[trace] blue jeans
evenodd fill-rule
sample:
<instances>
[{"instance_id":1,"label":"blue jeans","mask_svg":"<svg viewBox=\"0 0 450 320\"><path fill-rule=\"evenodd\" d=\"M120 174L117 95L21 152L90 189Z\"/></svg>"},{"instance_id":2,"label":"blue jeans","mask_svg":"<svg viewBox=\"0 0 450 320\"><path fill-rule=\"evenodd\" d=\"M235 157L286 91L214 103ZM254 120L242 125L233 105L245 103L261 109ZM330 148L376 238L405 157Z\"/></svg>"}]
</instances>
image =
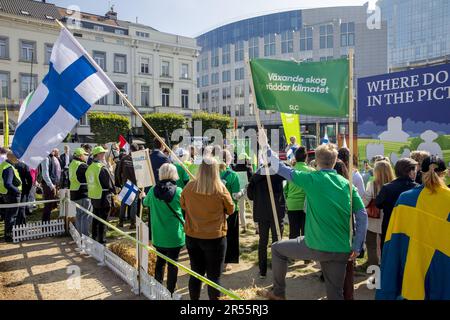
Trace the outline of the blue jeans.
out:
<instances>
[{"instance_id":1,"label":"blue jeans","mask_svg":"<svg viewBox=\"0 0 450 320\"><path fill-rule=\"evenodd\" d=\"M87 214L83 211L77 207L76 212L76 219L75 226L79 233L84 235L89 236L89 231L91 227L92 220L92 216L91 216ZM92 212L92 207L91 202L89 198L86 198L82 199L73 201L87 210Z\"/></svg>"},{"instance_id":2,"label":"blue jeans","mask_svg":"<svg viewBox=\"0 0 450 320\"><path fill-rule=\"evenodd\" d=\"M132 223L135 223L136 219L137 210L139 198L137 195L131 205L127 205L122 202L121 204L120 211L119 220L123 222L124 221L125 221L126 210L128 206L128 211L129 217Z\"/></svg>"}]
</instances>

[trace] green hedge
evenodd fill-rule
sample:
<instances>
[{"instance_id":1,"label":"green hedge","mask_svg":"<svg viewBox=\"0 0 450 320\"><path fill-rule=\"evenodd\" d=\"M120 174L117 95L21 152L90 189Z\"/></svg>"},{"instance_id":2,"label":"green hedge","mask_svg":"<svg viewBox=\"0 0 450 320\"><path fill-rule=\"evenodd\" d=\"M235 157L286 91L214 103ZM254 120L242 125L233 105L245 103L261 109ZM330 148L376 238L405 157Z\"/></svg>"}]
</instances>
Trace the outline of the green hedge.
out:
<instances>
[{"instance_id":1,"label":"green hedge","mask_svg":"<svg viewBox=\"0 0 450 320\"><path fill-rule=\"evenodd\" d=\"M231 117L224 115L219 114L202 112L192 114L193 127L195 121L202 121L202 126L203 134L209 129L219 129L222 133L225 138L226 136L226 130L231 127L232 124Z\"/></svg>"},{"instance_id":2,"label":"green hedge","mask_svg":"<svg viewBox=\"0 0 450 320\"><path fill-rule=\"evenodd\" d=\"M106 143L111 142L118 141L120 134L126 137L127 134L130 128L130 121L128 117L120 115L109 113L93 112L88 114L89 119L90 123L91 131L95 136L95 143Z\"/></svg>"},{"instance_id":3,"label":"green hedge","mask_svg":"<svg viewBox=\"0 0 450 320\"><path fill-rule=\"evenodd\" d=\"M144 118L155 131L159 135L164 138L168 138L170 139L173 132L174 131L181 128L186 128L186 119L183 115L174 113L153 113L144 115ZM144 128L144 139L147 145L153 147L153 143L154 137L147 128Z\"/></svg>"}]
</instances>

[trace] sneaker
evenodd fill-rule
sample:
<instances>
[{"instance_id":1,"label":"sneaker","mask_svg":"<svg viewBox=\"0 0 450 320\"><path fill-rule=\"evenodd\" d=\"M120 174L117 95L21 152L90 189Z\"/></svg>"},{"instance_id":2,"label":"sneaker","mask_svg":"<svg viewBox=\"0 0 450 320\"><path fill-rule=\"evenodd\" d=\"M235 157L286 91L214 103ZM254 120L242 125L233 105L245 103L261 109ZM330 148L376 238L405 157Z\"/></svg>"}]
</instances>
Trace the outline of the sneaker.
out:
<instances>
[{"instance_id":1,"label":"sneaker","mask_svg":"<svg viewBox=\"0 0 450 320\"><path fill-rule=\"evenodd\" d=\"M124 224L123 225L123 221L119 221L118 226L120 228L122 228Z\"/></svg>"},{"instance_id":2,"label":"sneaker","mask_svg":"<svg viewBox=\"0 0 450 320\"><path fill-rule=\"evenodd\" d=\"M257 294L268 299L269 300L280 301L285 300L287 299L283 296L278 296L274 294L272 290L268 290L264 289L258 291Z\"/></svg>"},{"instance_id":3,"label":"sneaker","mask_svg":"<svg viewBox=\"0 0 450 320\"><path fill-rule=\"evenodd\" d=\"M259 279L263 280L266 279L266 275L265 274L261 274L260 272L259 277Z\"/></svg>"},{"instance_id":4,"label":"sneaker","mask_svg":"<svg viewBox=\"0 0 450 320\"><path fill-rule=\"evenodd\" d=\"M308 265L313 261L309 260L304 260L304 264L307 265Z\"/></svg>"}]
</instances>

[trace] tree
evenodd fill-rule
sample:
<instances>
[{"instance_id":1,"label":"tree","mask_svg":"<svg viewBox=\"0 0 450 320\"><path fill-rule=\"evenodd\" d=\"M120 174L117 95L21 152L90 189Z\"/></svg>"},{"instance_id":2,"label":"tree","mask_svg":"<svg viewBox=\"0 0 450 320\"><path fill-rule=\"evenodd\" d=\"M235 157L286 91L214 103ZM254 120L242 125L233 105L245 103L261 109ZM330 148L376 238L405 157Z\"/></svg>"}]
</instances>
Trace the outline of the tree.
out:
<instances>
[{"instance_id":1,"label":"tree","mask_svg":"<svg viewBox=\"0 0 450 320\"><path fill-rule=\"evenodd\" d=\"M231 117L225 115L217 114L212 113L212 114L204 112L193 113L192 118L193 126L195 121L202 121L202 131L203 129L202 135L209 129L219 129L222 133L223 137L226 137L226 130L231 127Z\"/></svg>"},{"instance_id":2,"label":"tree","mask_svg":"<svg viewBox=\"0 0 450 320\"><path fill-rule=\"evenodd\" d=\"M174 131L178 129L186 129L186 119L183 115L174 113L153 113L144 115L144 118L149 124L156 132L157 134L166 139L170 139ZM146 127L144 130L144 139L149 146L153 147L153 143L154 137ZM170 144L170 142L166 141L166 143Z\"/></svg>"},{"instance_id":3,"label":"tree","mask_svg":"<svg viewBox=\"0 0 450 320\"><path fill-rule=\"evenodd\" d=\"M120 115L109 113L93 112L88 114L89 119L90 123L91 131L95 136L95 142L100 143L105 143L117 141L120 134L121 135L126 136L130 128L130 120L128 117Z\"/></svg>"}]
</instances>

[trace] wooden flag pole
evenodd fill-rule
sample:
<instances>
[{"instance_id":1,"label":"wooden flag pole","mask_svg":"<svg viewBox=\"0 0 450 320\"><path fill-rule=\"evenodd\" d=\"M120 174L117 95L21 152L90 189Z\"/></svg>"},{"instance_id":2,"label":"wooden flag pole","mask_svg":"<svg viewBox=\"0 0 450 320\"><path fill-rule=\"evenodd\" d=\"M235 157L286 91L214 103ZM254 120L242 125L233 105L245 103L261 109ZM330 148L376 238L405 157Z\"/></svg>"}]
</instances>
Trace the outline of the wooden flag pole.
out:
<instances>
[{"instance_id":1,"label":"wooden flag pole","mask_svg":"<svg viewBox=\"0 0 450 320\"><path fill-rule=\"evenodd\" d=\"M195 179L195 177L189 170L185 165L176 155L173 151L156 132L148 123L144 118L134 106L122 92L114 85L114 90L121 98L135 115L139 118L144 125L157 139L170 153L175 160L179 163L192 179ZM87 53L86 57L92 64L97 65L91 56ZM67 29L59 20L55 20L61 29Z\"/></svg>"},{"instance_id":2,"label":"wooden flag pole","mask_svg":"<svg viewBox=\"0 0 450 320\"><path fill-rule=\"evenodd\" d=\"M278 242L282 240L279 222L277 212L273 190L271 180L268 163L267 154L264 149L262 153L264 165L266 170L266 176L268 185L269 193L272 209L274 222L275 224ZM257 106L256 95L253 82L251 69L249 60L246 57L246 62L247 72L249 76L249 80L252 92L254 107L255 105L255 116L257 124L258 130L258 138L261 132L264 135L266 140L268 141L266 133L261 123L259 112L259 110Z\"/></svg>"},{"instance_id":3,"label":"wooden flag pole","mask_svg":"<svg viewBox=\"0 0 450 320\"><path fill-rule=\"evenodd\" d=\"M349 98L349 151L350 155L349 164L349 177L350 199L350 242L352 242L352 237L353 233L352 222L353 218L352 211L353 204L352 204L353 182L352 184L353 170L353 166L354 146L353 137L354 133L353 129L354 115L354 105L353 92L354 70L353 66L354 62L354 49L350 47L349 52L349 82L348 84L349 94L348 100ZM344 137L345 140L345 134Z\"/></svg>"}]
</instances>

